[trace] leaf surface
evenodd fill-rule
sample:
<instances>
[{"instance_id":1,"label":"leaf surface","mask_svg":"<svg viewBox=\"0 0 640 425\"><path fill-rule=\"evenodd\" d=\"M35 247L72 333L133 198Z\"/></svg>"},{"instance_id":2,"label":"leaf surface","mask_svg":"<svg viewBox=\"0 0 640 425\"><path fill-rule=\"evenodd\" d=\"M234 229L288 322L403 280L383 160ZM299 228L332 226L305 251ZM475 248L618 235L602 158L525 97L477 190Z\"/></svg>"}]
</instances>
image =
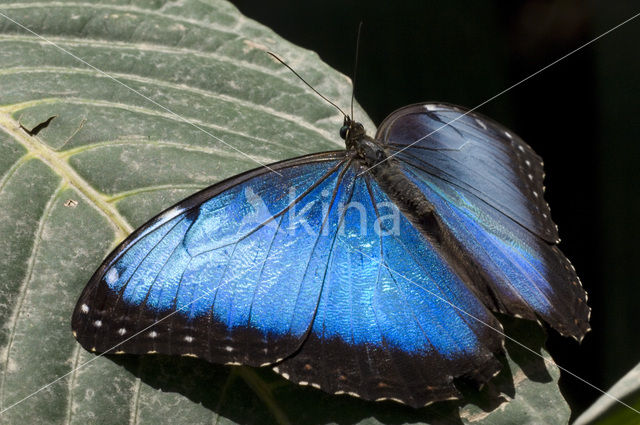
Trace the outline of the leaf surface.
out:
<instances>
[{"instance_id":1,"label":"leaf surface","mask_svg":"<svg viewBox=\"0 0 640 425\"><path fill-rule=\"evenodd\" d=\"M637 424L639 420L639 416L637 412L640 410L640 364L638 364L617 382L591 406L576 419L573 425L628 425ZM626 406L616 400L622 401ZM632 409L636 409L635 413Z\"/></svg>"},{"instance_id":2,"label":"leaf surface","mask_svg":"<svg viewBox=\"0 0 640 425\"><path fill-rule=\"evenodd\" d=\"M310 423L537 423L535 415L544 414L556 423L566 422L569 411L557 388L558 370L531 354L505 359L505 370L479 394L473 390L467 401L438 404L418 411L391 403L370 403L296 386L267 370L211 365L195 359L146 356L98 357L83 350L70 334L70 316L78 295L106 254L132 230L168 206L206 186L256 166L308 153L344 148L337 132L343 120L336 110L308 90L292 74L265 53L274 50L320 92L346 106L352 93L349 79L328 67L316 54L292 45L261 25L246 18L225 1L168 1L112 2L88 1L39 3L0 2L0 68L0 352L0 398L2 423L217 423ZM544 339L536 325L519 324L514 332L540 348ZM375 128L358 106L355 115L373 133ZM31 136L28 131L54 116L47 126ZM519 326L534 327L518 334Z\"/></svg>"}]
</instances>

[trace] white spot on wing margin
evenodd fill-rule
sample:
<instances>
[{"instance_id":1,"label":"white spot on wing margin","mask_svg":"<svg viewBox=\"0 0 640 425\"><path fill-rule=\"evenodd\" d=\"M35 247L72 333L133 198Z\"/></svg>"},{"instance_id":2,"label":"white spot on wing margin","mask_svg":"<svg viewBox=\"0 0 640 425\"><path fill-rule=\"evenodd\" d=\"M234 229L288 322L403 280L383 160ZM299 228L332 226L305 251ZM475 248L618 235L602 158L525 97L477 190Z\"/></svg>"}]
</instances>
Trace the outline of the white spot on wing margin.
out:
<instances>
[{"instance_id":1,"label":"white spot on wing margin","mask_svg":"<svg viewBox=\"0 0 640 425\"><path fill-rule=\"evenodd\" d=\"M186 210L183 208L176 207L166 211L161 215L159 216L157 220L158 222L163 221L167 221L172 219L184 212Z\"/></svg>"},{"instance_id":2,"label":"white spot on wing margin","mask_svg":"<svg viewBox=\"0 0 640 425\"><path fill-rule=\"evenodd\" d=\"M119 274L115 267L111 267L105 276L105 280L108 285L112 285L113 284L118 280L119 276Z\"/></svg>"}]
</instances>

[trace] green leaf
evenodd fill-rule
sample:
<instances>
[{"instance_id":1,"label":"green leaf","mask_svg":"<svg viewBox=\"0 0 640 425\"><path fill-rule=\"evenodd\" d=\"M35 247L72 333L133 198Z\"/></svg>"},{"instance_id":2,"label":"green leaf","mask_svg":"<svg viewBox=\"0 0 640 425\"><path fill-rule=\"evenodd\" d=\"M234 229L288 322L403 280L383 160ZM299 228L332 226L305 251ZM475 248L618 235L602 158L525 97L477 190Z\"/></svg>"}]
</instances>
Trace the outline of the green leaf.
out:
<instances>
[{"instance_id":1,"label":"green leaf","mask_svg":"<svg viewBox=\"0 0 640 425\"><path fill-rule=\"evenodd\" d=\"M638 413L617 401L619 400L636 410L640 410L640 362L615 384L591 406L577 418L574 425L630 425L637 424L639 420Z\"/></svg>"},{"instance_id":2,"label":"green leaf","mask_svg":"<svg viewBox=\"0 0 640 425\"><path fill-rule=\"evenodd\" d=\"M146 2L0 3L0 71L0 402L6 411L0 417L6 423L297 423L488 423L539 423L540 415L554 423L567 422L569 411L557 388L558 371L542 348L544 336L535 324L516 321L506 329L541 353L545 361L507 342L511 357L504 359L505 369L479 393L469 388L467 401L439 403L418 411L389 402L372 403L295 386L268 370L212 365L196 359L146 356L98 357L83 350L72 337L69 324L73 306L87 280L111 248L150 217L184 197L217 181L263 164L308 153L344 148L337 132L343 118L264 51L275 51L322 93L346 107L352 94L349 80L320 61L317 55L286 42L267 28L240 15L234 7L223 1ZM357 105L356 116L372 133L375 127ZM49 125L30 136L30 131L54 116ZM8 16L31 30L20 28Z\"/></svg>"}]
</instances>

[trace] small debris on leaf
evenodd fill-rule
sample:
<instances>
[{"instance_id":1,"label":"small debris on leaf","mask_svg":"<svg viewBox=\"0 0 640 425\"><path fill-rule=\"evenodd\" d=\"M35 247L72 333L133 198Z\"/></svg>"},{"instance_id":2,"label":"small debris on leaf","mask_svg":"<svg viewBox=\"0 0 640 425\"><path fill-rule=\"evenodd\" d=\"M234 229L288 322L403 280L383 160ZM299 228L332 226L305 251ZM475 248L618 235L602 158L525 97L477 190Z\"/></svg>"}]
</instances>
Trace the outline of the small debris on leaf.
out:
<instances>
[{"instance_id":1,"label":"small debris on leaf","mask_svg":"<svg viewBox=\"0 0 640 425\"><path fill-rule=\"evenodd\" d=\"M37 125L30 130L25 127L21 124L20 123L20 128L26 132L29 136L35 136L42 130L48 126L53 119L57 117L57 115L55 115L48 118L48 119L41 123Z\"/></svg>"}]
</instances>

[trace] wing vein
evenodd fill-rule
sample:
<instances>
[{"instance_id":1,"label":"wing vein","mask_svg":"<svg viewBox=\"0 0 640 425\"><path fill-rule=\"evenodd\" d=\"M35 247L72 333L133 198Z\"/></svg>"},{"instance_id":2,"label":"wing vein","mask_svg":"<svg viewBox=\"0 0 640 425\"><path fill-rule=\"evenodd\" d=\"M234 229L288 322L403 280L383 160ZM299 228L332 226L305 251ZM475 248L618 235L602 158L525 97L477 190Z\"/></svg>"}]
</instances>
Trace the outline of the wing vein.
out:
<instances>
[{"instance_id":1,"label":"wing vein","mask_svg":"<svg viewBox=\"0 0 640 425\"><path fill-rule=\"evenodd\" d=\"M377 288L380 281L382 267L383 267L382 263L384 260L384 250L382 232L381 226L378 235L380 245L378 267L378 271L376 279L376 289L374 292L377 298L378 294ZM378 221L382 227L379 212L371 186L370 187L369 175L365 174L365 182L367 187L367 191L371 200ZM409 382L406 377L402 374L398 365L393 359L391 354L387 354L387 358L389 358L391 363L396 371L396 375L403 381L408 394L410 394L409 390L410 386ZM385 353L391 353L387 342L382 331L377 310L371 305L376 319L376 325L381 336L382 343L385 348ZM427 342L433 349L433 345L427 336ZM417 370L416 373L420 373L422 375L421 370Z\"/></svg>"},{"instance_id":2,"label":"wing vein","mask_svg":"<svg viewBox=\"0 0 640 425\"><path fill-rule=\"evenodd\" d=\"M332 195L327 212L323 219L321 225L306 263L304 271L301 280L303 282L307 275L310 264L325 226L327 222L337 195L338 189L344 175L351 164L352 160L349 160L338 176L336 183L332 192ZM291 324L299 303L301 291L299 289L290 322L289 333L291 330ZM318 302L315 307L314 316L319 304L322 291L322 285L318 297ZM310 330L314 319L312 318L309 328ZM328 175L323 178L326 179Z\"/></svg>"}]
</instances>

